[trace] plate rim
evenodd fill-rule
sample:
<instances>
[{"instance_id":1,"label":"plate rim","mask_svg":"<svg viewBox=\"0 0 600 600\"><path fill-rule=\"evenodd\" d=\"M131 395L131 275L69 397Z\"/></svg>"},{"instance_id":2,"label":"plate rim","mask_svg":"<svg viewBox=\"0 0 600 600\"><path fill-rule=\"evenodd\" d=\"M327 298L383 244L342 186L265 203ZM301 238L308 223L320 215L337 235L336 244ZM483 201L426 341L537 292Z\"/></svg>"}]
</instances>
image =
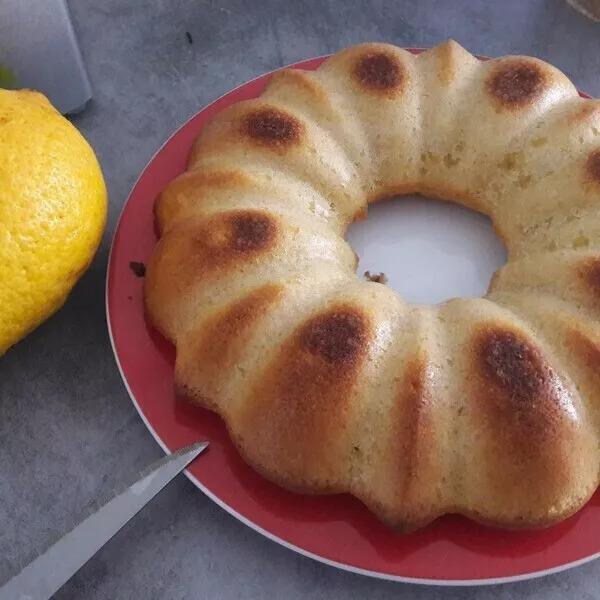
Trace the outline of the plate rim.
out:
<instances>
[{"instance_id":1,"label":"plate rim","mask_svg":"<svg viewBox=\"0 0 600 600\"><path fill-rule=\"evenodd\" d=\"M515 575L472 579L442 579L415 577L387 573L359 567L330 559L302 548L276 535L247 518L221 499L203 484L186 468L183 473L194 485L216 504L239 521L271 541L301 555L340 570L382 580L434 587L478 587L528 581L569 570L600 558L600 550L582 558L548 568ZM109 298L109 290L111 279L111 267L113 262L115 243L124 214L134 191L148 169L172 138L185 128L201 113L226 96L242 88L283 69L298 68L305 63L318 60L324 60L333 54L325 54L290 63L263 73L228 90L204 105L186 120L167 137L148 161L134 182L120 211L110 241L106 271L104 297L105 295L105 318L112 352L123 384L140 418L160 448L167 454L171 454L171 450L157 433L143 412L131 388L120 361L111 323L111 314ZM428 49L419 47L403 47L404 50L418 54ZM488 61L488 56L476 56L480 59ZM591 98L586 93L578 92L584 97Z\"/></svg>"}]
</instances>

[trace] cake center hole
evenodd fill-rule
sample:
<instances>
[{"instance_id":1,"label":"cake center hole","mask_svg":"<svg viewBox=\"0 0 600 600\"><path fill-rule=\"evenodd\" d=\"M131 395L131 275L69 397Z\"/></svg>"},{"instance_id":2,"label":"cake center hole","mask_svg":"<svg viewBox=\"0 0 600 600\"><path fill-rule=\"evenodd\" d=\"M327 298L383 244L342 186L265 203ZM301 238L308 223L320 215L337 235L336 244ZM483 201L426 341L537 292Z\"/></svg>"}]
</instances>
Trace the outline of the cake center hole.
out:
<instances>
[{"instance_id":1,"label":"cake center hole","mask_svg":"<svg viewBox=\"0 0 600 600\"><path fill-rule=\"evenodd\" d=\"M491 220L483 214L453 203L415 196L405 196L391 199L369 206L368 219L351 225L346 234L346 239L360 258L357 272L362 277L366 270L373 275L384 273L387 278L387 285L395 290L409 303L434 304L457 296L484 296L494 272L507 261L506 248L493 231Z\"/></svg>"}]
</instances>

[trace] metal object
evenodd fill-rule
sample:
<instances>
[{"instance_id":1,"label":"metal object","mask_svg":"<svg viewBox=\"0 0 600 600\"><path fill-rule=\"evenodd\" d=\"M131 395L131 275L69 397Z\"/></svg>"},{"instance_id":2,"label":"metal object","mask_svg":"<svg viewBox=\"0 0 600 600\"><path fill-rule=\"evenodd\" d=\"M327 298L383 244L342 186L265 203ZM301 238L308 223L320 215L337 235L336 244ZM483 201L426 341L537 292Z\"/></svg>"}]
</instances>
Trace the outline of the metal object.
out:
<instances>
[{"instance_id":1,"label":"metal object","mask_svg":"<svg viewBox=\"0 0 600 600\"><path fill-rule=\"evenodd\" d=\"M12 1L0 0L0 63L14 74L14 83L11 87L35 89L45 94L57 109L64 114L80 112L93 94L73 29L67 5L65 0L40 0Z\"/></svg>"},{"instance_id":2,"label":"metal object","mask_svg":"<svg viewBox=\"0 0 600 600\"><path fill-rule=\"evenodd\" d=\"M573 7L583 14L591 19L596 21L600 21L600 0L567 0Z\"/></svg>"},{"instance_id":3,"label":"metal object","mask_svg":"<svg viewBox=\"0 0 600 600\"><path fill-rule=\"evenodd\" d=\"M179 473L207 447L208 443L204 442L186 447L160 460L137 475L133 480L111 492L105 497L91 504L73 525L65 529L61 535L23 562L23 566L0 587L0 600L47 600L158 493Z\"/></svg>"}]
</instances>

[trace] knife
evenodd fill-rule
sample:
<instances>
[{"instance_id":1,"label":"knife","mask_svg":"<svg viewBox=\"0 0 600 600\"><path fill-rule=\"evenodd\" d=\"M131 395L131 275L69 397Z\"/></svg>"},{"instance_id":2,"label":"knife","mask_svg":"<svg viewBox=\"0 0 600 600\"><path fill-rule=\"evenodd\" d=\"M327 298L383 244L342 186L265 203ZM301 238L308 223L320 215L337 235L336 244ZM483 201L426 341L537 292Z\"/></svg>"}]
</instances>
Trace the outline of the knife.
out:
<instances>
[{"instance_id":1,"label":"knife","mask_svg":"<svg viewBox=\"0 0 600 600\"><path fill-rule=\"evenodd\" d=\"M16 571L0 584L0 600L47 600L156 495L161 490L208 446L208 442L201 442L183 448L176 452L165 457L138 474L134 479L114 490L88 507L76 521L40 551L36 552L19 566Z\"/></svg>"}]
</instances>

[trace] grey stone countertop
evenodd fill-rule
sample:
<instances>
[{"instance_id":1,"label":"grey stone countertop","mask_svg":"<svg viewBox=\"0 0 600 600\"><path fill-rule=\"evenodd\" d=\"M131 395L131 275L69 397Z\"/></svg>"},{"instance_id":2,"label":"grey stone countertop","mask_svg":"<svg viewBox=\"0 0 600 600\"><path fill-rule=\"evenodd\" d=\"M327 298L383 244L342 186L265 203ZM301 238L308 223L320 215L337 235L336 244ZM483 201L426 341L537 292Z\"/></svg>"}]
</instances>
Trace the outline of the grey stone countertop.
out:
<instances>
[{"instance_id":1,"label":"grey stone countertop","mask_svg":"<svg viewBox=\"0 0 600 600\"><path fill-rule=\"evenodd\" d=\"M119 213L137 176L168 136L200 108L228 90L260 74L301 59L332 52L360 41L385 41L404 46L430 46L452 37L474 53L492 56L519 53L542 57L565 71L580 89L600 97L600 26L573 11L564 0L376 0L364 1L342 0L70 0L70 9L94 90L94 101L74 122L96 150L106 177L110 198L108 225L98 256L61 311L0 359L0 568L12 563L63 525L90 500L160 457L162 453L135 411L119 375L109 343L104 314L104 282L109 246ZM600 597L600 563L595 562L539 580L475 589L445 589L387 582L343 572L298 555L266 539L233 518L182 477L177 479L72 579L55 597L65 599L303 598L378 599L402 597L420 599L593 599ZM191 32L194 44L189 45L185 32Z\"/></svg>"}]
</instances>

